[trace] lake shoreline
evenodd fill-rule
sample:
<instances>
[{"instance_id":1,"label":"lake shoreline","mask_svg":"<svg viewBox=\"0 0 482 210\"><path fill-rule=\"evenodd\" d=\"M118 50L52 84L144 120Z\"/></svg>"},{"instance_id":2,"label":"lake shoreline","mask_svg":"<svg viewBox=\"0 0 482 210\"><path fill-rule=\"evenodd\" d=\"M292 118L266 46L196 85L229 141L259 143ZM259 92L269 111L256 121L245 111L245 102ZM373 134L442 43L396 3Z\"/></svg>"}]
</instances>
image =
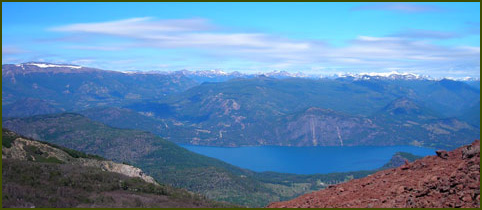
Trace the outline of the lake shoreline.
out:
<instances>
[{"instance_id":1,"label":"lake shoreline","mask_svg":"<svg viewBox=\"0 0 482 210\"><path fill-rule=\"evenodd\" d=\"M253 146L231 147L203 146L179 144L178 145L193 152L219 159L233 165L258 172L272 172L298 174L320 174L339 173L355 171L364 171L375 170L387 163L396 152L407 152L415 155L424 156L435 155L435 149L416 146L352 146L304 147L278 146Z\"/></svg>"}]
</instances>

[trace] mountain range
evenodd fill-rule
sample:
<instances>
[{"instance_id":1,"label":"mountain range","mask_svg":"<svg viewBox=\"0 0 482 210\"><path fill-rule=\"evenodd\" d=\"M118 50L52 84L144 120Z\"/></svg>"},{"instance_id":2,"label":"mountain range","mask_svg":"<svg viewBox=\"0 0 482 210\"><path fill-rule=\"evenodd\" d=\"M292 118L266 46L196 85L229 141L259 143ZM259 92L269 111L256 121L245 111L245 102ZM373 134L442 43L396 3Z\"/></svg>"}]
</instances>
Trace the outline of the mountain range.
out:
<instances>
[{"instance_id":1,"label":"mountain range","mask_svg":"<svg viewBox=\"0 0 482 210\"><path fill-rule=\"evenodd\" d=\"M2 110L4 110L4 116L11 116L9 110L7 105L14 104L20 100L37 99L31 103L43 104L50 107L44 113L50 112L52 107L61 110L80 110L101 105L117 106L147 99L156 99L164 97L169 94L186 90L198 84L192 80L181 75L165 75L127 74L116 71L110 71L77 66L37 63L27 63L23 64L15 65L8 64L2 65ZM22 113L18 113L14 116L22 115ZM31 109L23 109L27 112ZM41 108L38 112L43 112Z\"/></svg>"},{"instance_id":2,"label":"mountain range","mask_svg":"<svg viewBox=\"0 0 482 210\"><path fill-rule=\"evenodd\" d=\"M466 113L475 111L480 99L479 91L461 82L449 81L398 81L364 81L312 80L292 78L282 80L266 77L244 79L236 79L219 83L204 83L181 93L170 95L163 99L131 104L123 107L137 112L157 121L157 127L148 126L144 128L132 123L126 122L122 126L119 120L113 118L109 121L103 117L102 111L85 110L85 115L108 124L114 123L118 126L148 130L175 142L193 144L219 146L262 145L305 146L328 145L332 146L379 145L419 145L444 148L454 148L463 143L469 142L479 137L479 124L476 117L466 123L464 116L474 116Z\"/></svg>"},{"instance_id":3,"label":"mountain range","mask_svg":"<svg viewBox=\"0 0 482 210\"><path fill-rule=\"evenodd\" d=\"M36 63L2 65L2 117L18 117L65 112L78 112L92 119L112 126L149 131L176 143L218 146L269 145L298 146L346 146L369 145L414 145L438 148L454 148L480 137L480 90L466 82L446 79L432 80L422 76L406 73L344 75L334 78L307 78L303 75L278 72L255 75L217 71L202 71L198 72L182 71L168 73L152 72L127 73L60 64Z\"/></svg>"}]
</instances>

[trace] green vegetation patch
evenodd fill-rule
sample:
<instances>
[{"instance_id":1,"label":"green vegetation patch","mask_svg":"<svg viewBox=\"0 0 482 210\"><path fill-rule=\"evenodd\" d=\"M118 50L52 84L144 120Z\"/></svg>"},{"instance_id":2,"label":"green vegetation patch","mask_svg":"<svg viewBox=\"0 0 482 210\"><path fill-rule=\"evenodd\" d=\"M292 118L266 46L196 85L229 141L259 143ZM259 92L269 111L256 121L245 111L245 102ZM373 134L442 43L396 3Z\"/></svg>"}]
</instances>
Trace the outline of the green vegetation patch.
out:
<instances>
[{"instance_id":1,"label":"green vegetation patch","mask_svg":"<svg viewBox=\"0 0 482 210\"><path fill-rule=\"evenodd\" d=\"M48 142L38 141L40 142L48 145L61 150L65 152L74 158L86 158L100 160L108 160L100 156L96 155L89 154L75 150L64 147L54 144Z\"/></svg>"},{"instance_id":2,"label":"green vegetation patch","mask_svg":"<svg viewBox=\"0 0 482 210\"><path fill-rule=\"evenodd\" d=\"M25 145L24 148L27 154L27 160L31 161L47 163L58 163L56 164L64 163L64 162L55 157L48 157L48 155L42 152L38 147L30 145Z\"/></svg>"},{"instance_id":3,"label":"green vegetation patch","mask_svg":"<svg viewBox=\"0 0 482 210\"><path fill-rule=\"evenodd\" d=\"M54 208L91 207L188 207L239 207L234 205L207 200L206 198L200 195L189 192L185 190L163 185L155 185L144 181L138 178L132 178L116 173L103 171L99 168L87 167L77 165L63 164L49 164L38 162L4 159L2 166L3 173L2 186L2 207L32 207L43 208L47 207ZM28 151L36 151L35 147L30 147Z\"/></svg>"},{"instance_id":4,"label":"green vegetation patch","mask_svg":"<svg viewBox=\"0 0 482 210\"><path fill-rule=\"evenodd\" d=\"M13 142L15 141L16 137L14 136L6 135L2 135L2 146L7 147L5 148L9 148L11 147Z\"/></svg>"},{"instance_id":5,"label":"green vegetation patch","mask_svg":"<svg viewBox=\"0 0 482 210\"><path fill-rule=\"evenodd\" d=\"M398 152L398 153L401 157L405 158L410 162L412 162L418 159L424 158L421 156L416 155L406 152Z\"/></svg>"}]
</instances>

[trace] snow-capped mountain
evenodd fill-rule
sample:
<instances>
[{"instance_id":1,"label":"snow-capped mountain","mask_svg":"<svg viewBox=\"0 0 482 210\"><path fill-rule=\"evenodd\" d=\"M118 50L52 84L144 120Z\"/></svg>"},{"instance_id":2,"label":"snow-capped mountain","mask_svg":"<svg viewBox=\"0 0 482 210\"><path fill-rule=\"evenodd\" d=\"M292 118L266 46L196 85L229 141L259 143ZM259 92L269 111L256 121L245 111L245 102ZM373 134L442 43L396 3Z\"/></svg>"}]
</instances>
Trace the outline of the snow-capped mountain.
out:
<instances>
[{"instance_id":1,"label":"snow-capped mountain","mask_svg":"<svg viewBox=\"0 0 482 210\"><path fill-rule=\"evenodd\" d=\"M342 78L351 78L355 80L361 80L380 79L401 80L430 80L434 79L428 76L411 73L402 72L402 73L396 71L392 71L390 72L381 72L359 73L347 73L339 74L335 75L335 77Z\"/></svg>"},{"instance_id":2,"label":"snow-capped mountain","mask_svg":"<svg viewBox=\"0 0 482 210\"><path fill-rule=\"evenodd\" d=\"M215 69L217 70L210 70L194 71L184 70L172 72L170 73L179 73L184 75L199 82L220 82L225 81L236 78L250 78L255 77L262 76L281 79L286 78L291 78L295 77L304 78L317 78L305 74L300 72L293 73L285 71L258 72L249 74L250 73L241 73L237 71L231 72L226 72L221 70Z\"/></svg>"},{"instance_id":3,"label":"snow-capped mountain","mask_svg":"<svg viewBox=\"0 0 482 210\"><path fill-rule=\"evenodd\" d=\"M312 77L301 72L292 73L285 71L280 71L274 70L276 71L273 71L265 73L258 73L255 75L263 75L268 77L279 78L297 77L302 78L307 78Z\"/></svg>"},{"instance_id":4,"label":"snow-capped mountain","mask_svg":"<svg viewBox=\"0 0 482 210\"><path fill-rule=\"evenodd\" d=\"M6 64L2 65L2 75L16 74L39 73L71 73L88 72L101 71L103 70L93 68L78 66L79 65L63 64L57 64L41 62L25 62L27 63L15 64Z\"/></svg>"},{"instance_id":5,"label":"snow-capped mountain","mask_svg":"<svg viewBox=\"0 0 482 210\"><path fill-rule=\"evenodd\" d=\"M377 72L355 73L340 73L331 75L313 74L307 74L300 72L292 72L275 70L269 72L243 73L236 71L228 72L218 69L193 71L183 69L185 70L171 71L159 71L155 70L151 71L132 70L124 71L117 71L126 74L153 74L172 75L179 74L190 78L198 82L221 82L236 78L250 78L259 76L263 76L281 79L286 78L297 78L318 79L322 78L333 79L366 80L381 80L385 79L392 80L439 80L446 79L458 81L473 82L480 82L480 77L459 77L461 78L448 77L434 78L426 75L422 75L413 73L392 71L390 72ZM26 62L28 63L14 64L7 64L3 65L3 75L12 69L17 73L42 72L70 73L82 71L99 71L100 69L92 68L69 64L58 64L42 62Z\"/></svg>"},{"instance_id":6,"label":"snow-capped mountain","mask_svg":"<svg viewBox=\"0 0 482 210\"><path fill-rule=\"evenodd\" d=\"M207 77L226 76L239 76L243 75L241 73L236 71L230 73L217 69L213 70L191 71L187 70L175 71L181 73L187 76L198 76Z\"/></svg>"},{"instance_id":7,"label":"snow-capped mountain","mask_svg":"<svg viewBox=\"0 0 482 210\"><path fill-rule=\"evenodd\" d=\"M478 77L465 77L461 78L454 78L454 80L456 80L468 82L480 82L480 78Z\"/></svg>"}]
</instances>

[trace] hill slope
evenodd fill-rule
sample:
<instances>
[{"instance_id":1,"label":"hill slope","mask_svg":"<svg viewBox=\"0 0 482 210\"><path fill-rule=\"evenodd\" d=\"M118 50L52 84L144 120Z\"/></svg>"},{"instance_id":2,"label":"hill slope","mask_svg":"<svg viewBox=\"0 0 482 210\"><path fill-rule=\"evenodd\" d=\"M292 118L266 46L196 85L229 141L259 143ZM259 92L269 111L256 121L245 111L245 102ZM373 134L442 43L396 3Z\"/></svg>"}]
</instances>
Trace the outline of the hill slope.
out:
<instances>
[{"instance_id":1,"label":"hill slope","mask_svg":"<svg viewBox=\"0 0 482 210\"><path fill-rule=\"evenodd\" d=\"M328 145L332 146L351 145L419 145L438 148L451 149L470 142L479 136L480 131L478 127L456 118L462 112L474 106L480 99L480 92L462 82L418 80L413 81L395 80L342 81L329 79L315 80L294 78L278 79L260 76L255 78L237 79L219 83L204 83L177 94L173 94L163 99L131 104L124 107L158 120L157 127L150 126L142 127L140 123L135 125L125 121L122 127L148 130L178 143L215 146L271 145L302 146ZM93 119L111 125L120 125L119 121L103 117L102 111L85 114Z\"/></svg>"},{"instance_id":2,"label":"hill slope","mask_svg":"<svg viewBox=\"0 0 482 210\"><path fill-rule=\"evenodd\" d=\"M98 156L88 155L84 153L50 144L37 141L23 137L4 129L2 133L2 207L6 208L15 207L61 207L65 208L72 207L233 207L229 205L210 201L201 196L189 192L185 190L160 185L151 177L146 175L139 169L129 165L121 164L106 160Z\"/></svg>"},{"instance_id":3,"label":"hill slope","mask_svg":"<svg viewBox=\"0 0 482 210\"><path fill-rule=\"evenodd\" d=\"M267 207L277 208L282 207L293 208L297 207L306 208L350 207L363 208L369 207L382 208L398 207L407 208L413 207L418 208L466 207L475 208L480 207L480 141L478 140L470 145L461 147L451 152L437 151L437 156L429 156L404 165L398 168L381 171L365 178L350 181L342 184L331 186L327 189L304 195L290 201L271 204Z\"/></svg>"},{"instance_id":4,"label":"hill slope","mask_svg":"<svg viewBox=\"0 0 482 210\"><path fill-rule=\"evenodd\" d=\"M140 168L147 174L153 177L160 182L202 194L211 199L249 206L264 206L270 202L290 199L301 194L324 188L323 183L338 183L344 181L349 177L361 178L373 172L371 171L351 172L332 174L301 175L274 173L259 173L239 168L216 159L197 154L148 132L135 130L114 128L91 120L79 114L66 113L62 114L46 115L22 118L5 119L2 124L7 128L26 136L31 137L81 151L102 156L120 162L126 162Z\"/></svg>"},{"instance_id":5,"label":"hill slope","mask_svg":"<svg viewBox=\"0 0 482 210\"><path fill-rule=\"evenodd\" d=\"M48 107L43 114L52 113L51 109L76 110L80 110L92 107L107 105L114 105L119 106L123 104L136 102L141 100L152 99L159 99L173 93L181 92L198 84L197 83L181 74L161 75L163 74L129 74L120 72L89 68L77 66L30 63L16 65L6 64L2 65L2 108L8 105L31 102L37 101L24 101L28 98L37 99L42 99L44 107ZM13 107L7 107L3 116L15 116L17 117L29 115L37 111L33 105L25 104L22 109L16 109Z\"/></svg>"},{"instance_id":6,"label":"hill slope","mask_svg":"<svg viewBox=\"0 0 482 210\"><path fill-rule=\"evenodd\" d=\"M144 113L149 110L154 111L155 103L151 104L151 109L144 109L140 111L125 108L105 107L86 110L79 112L91 119L111 126L149 131L173 142L198 145L223 146L263 145L300 146L355 146L366 145L377 146L400 145L413 145L444 149L452 149L469 142L480 135L480 129L455 118L435 118L430 110L417 104L410 99L396 99L387 106L372 116L367 117L346 114L338 111L316 107L311 107L302 111L263 119L248 118L241 114L235 114L236 110L231 109L227 115L220 109L215 109L223 115L219 120L212 116L199 121L194 118L181 120L175 117L162 117L148 116ZM404 107L402 103L406 103L415 107ZM407 112L411 114L402 114L398 112ZM262 115L260 110L258 115Z\"/></svg>"}]
</instances>

